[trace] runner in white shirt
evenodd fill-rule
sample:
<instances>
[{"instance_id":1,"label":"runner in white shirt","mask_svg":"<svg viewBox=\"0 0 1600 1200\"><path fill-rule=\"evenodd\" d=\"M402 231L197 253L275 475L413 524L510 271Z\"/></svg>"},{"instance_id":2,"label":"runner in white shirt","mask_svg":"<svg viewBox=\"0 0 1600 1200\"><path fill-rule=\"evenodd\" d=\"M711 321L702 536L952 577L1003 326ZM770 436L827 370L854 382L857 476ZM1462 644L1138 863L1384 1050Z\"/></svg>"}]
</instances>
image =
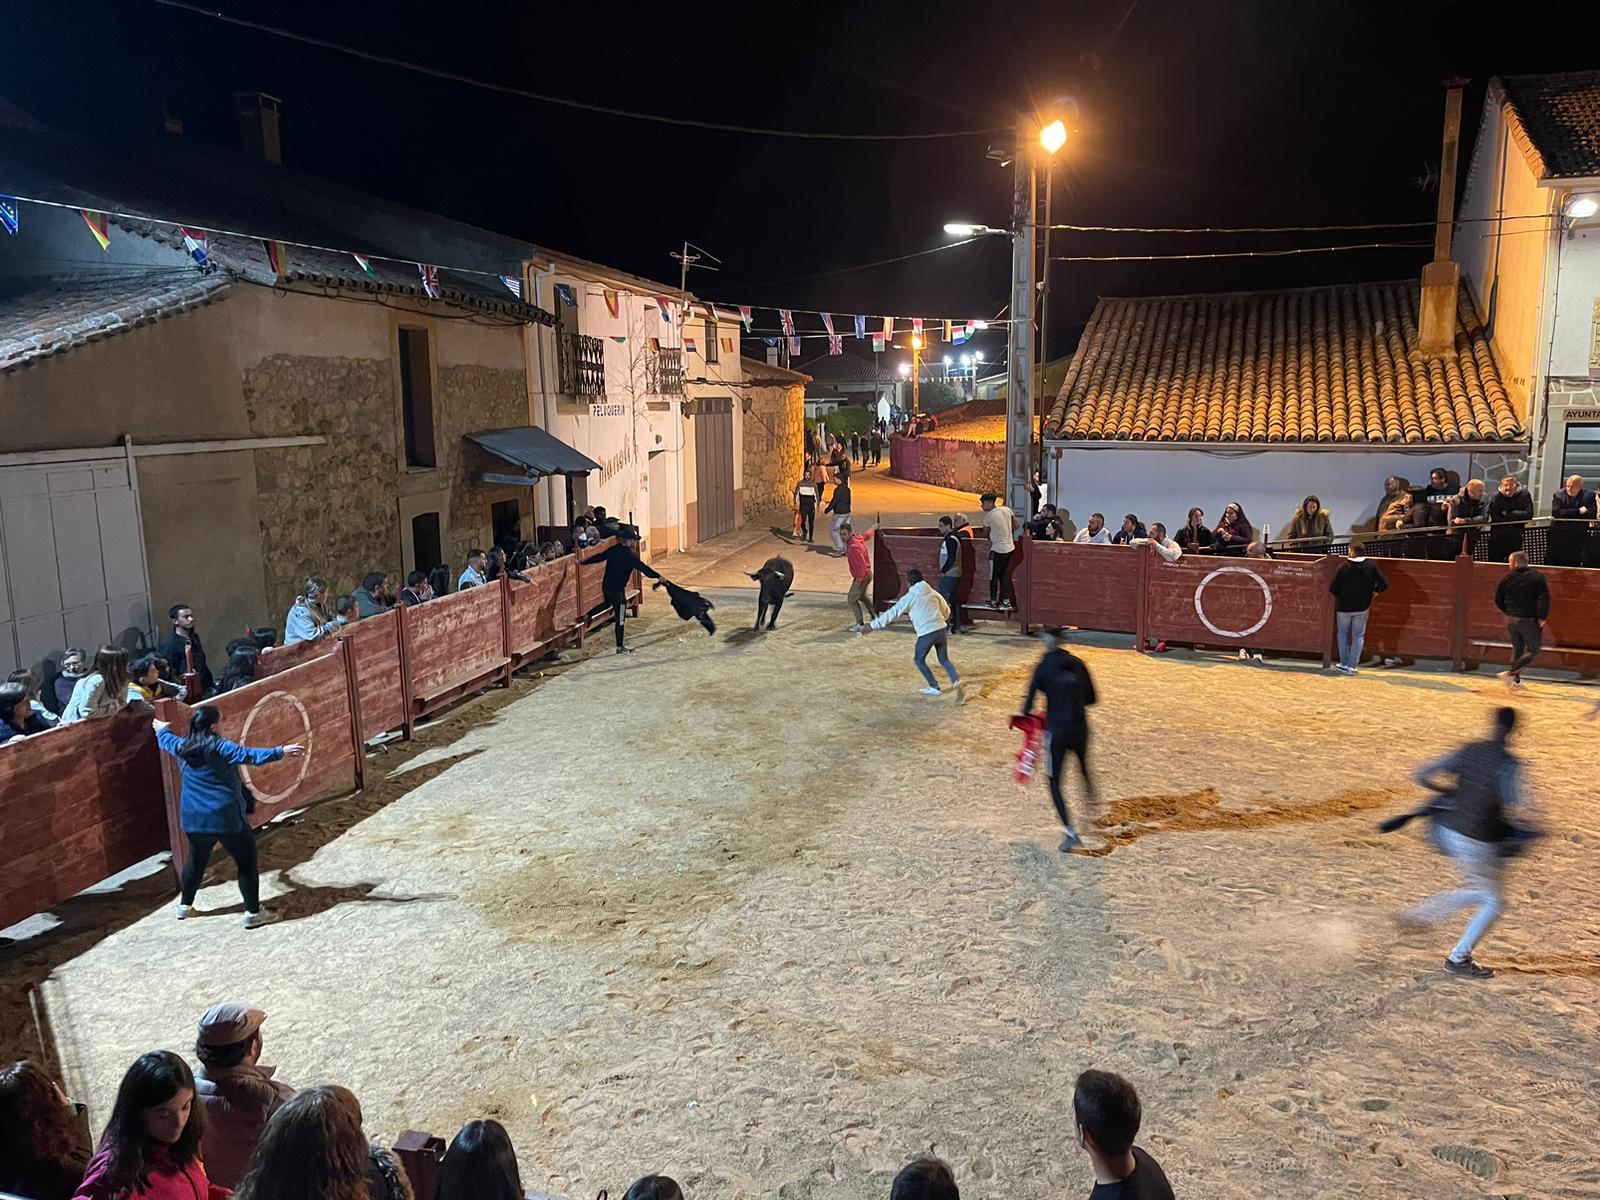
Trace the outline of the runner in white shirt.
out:
<instances>
[{"instance_id":1,"label":"runner in white shirt","mask_svg":"<svg viewBox=\"0 0 1600 1200\"><path fill-rule=\"evenodd\" d=\"M948 656L950 607L942 595L928 584L919 570L911 569L906 572L908 590L892 606L861 629L862 636L884 628L902 615L908 615L917 635L914 651L914 663L928 683L921 694L936 696L942 694L935 678L925 661L929 650L934 649L940 664L959 693L961 688L959 677Z\"/></svg>"},{"instance_id":2,"label":"runner in white shirt","mask_svg":"<svg viewBox=\"0 0 1600 1200\"><path fill-rule=\"evenodd\" d=\"M1009 564L1015 549L1016 518L1011 508L997 503L997 494L986 493L979 497L984 515L983 524L989 533L991 570L989 587L990 591L990 607L1008 609L1012 607L1012 590L1009 575Z\"/></svg>"}]
</instances>

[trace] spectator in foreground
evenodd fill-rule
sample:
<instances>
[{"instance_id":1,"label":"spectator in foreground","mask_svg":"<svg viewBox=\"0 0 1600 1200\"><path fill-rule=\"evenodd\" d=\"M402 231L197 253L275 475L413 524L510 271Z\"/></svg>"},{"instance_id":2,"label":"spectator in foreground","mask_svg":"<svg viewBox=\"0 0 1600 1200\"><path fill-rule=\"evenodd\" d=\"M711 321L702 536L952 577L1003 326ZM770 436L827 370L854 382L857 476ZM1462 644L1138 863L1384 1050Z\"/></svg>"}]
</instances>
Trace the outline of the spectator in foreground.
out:
<instances>
[{"instance_id":1,"label":"spectator in foreground","mask_svg":"<svg viewBox=\"0 0 1600 1200\"><path fill-rule=\"evenodd\" d=\"M636 1180L628 1189L622 1200L683 1200L683 1195L680 1185L670 1177L662 1175L649 1175Z\"/></svg>"},{"instance_id":2,"label":"spectator in foreground","mask_svg":"<svg viewBox=\"0 0 1600 1200\"><path fill-rule=\"evenodd\" d=\"M419 570L413 570L408 574L406 585L399 594L399 603L407 607L412 607L420 604L431 598L427 574Z\"/></svg>"},{"instance_id":3,"label":"spectator in foreground","mask_svg":"<svg viewBox=\"0 0 1600 1200\"><path fill-rule=\"evenodd\" d=\"M363 618L375 616L387 611L395 603L389 589L387 576L384 572L372 571L364 577L361 584L352 594L358 608L358 615Z\"/></svg>"},{"instance_id":4,"label":"spectator in foreground","mask_svg":"<svg viewBox=\"0 0 1600 1200\"><path fill-rule=\"evenodd\" d=\"M61 719L61 724L72 724L80 721L115 716L125 705L130 682L129 655L126 651L110 645L104 645L96 652L92 671L78 680Z\"/></svg>"},{"instance_id":5,"label":"spectator in foreground","mask_svg":"<svg viewBox=\"0 0 1600 1200\"><path fill-rule=\"evenodd\" d=\"M1244 554L1251 542L1255 540L1255 532L1247 518L1241 505L1231 501L1225 508L1221 520L1213 533L1213 543L1218 553L1235 556Z\"/></svg>"},{"instance_id":6,"label":"spectator in foreground","mask_svg":"<svg viewBox=\"0 0 1600 1200\"><path fill-rule=\"evenodd\" d=\"M305 753L297 743L270 748L248 748L221 737L214 731L221 714L215 706L201 705L191 712L189 732L181 738L171 732L167 721L153 722L159 747L181 761L180 825L188 843L188 857L182 874L180 898L174 912L180 920L189 916L213 849L219 842L236 863L246 929L266 923L260 909L258 872L255 837L248 818L254 799L248 801L237 769L241 765L260 765Z\"/></svg>"},{"instance_id":7,"label":"spectator in foreground","mask_svg":"<svg viewBox=\"0 0 1600 1200\"><path fill-rule=\"evenodd\" d=\"M60 673L52 680L51 696L53 700L52 711L59 715L64 712L70 701L76 685L86 674L86 654L82 649L74 647L66 649L61 660Z\"/></svg>"},{"instance_id":8,"label":"spectator in foreground","mask_svg":"<svg viewBox=\"0 0 1600 1200\"><path fill-rule=\"evenodd\" d=\"M195 618L191 605L175 604L168 610L173 632L159 648L159 653L166 658L179 678L188 672L191 659L194 671L199 677L202 696L211 694L214 686L213 675L208 666L204 649L195 626Z\"/></svg>"},{"instance_id":9,"label":"spectator in foreground","mask_svg":"<svg viewBox=\"0 0 1600 1200\"><path fill-rule=\"evenodd\" d=\"M438 564L430 572L428 578L428 585L430 593L430 598L439 598L453 593L450 568L445 564Z\"/></svg>"},{"instance_id":10,"label":"spectator in foreground","mask_svg":"<svg viewBox=\"0 0 1600 1200\"><path fill-rule=\"evenodd\" d=\"M28 698L32 715L37 718L47 727L54 727L59 721L59 717L42 703L39 697L39 684L32 672L25 668L20 668L10 673L7 681L22 686Z\"/></svg>"},{"instance_id":11,"label":"spectator in foreground","mask_svg":"<svg viewBox=\"0 0 1600 1200\"><path fill-rule=\"evenodd\" d=\"M284 633L284 645L290 645L305 641L317 641L336 633L347 621L342 615L328 613L324 607L328 598L328 583L319 577L313 576L306 581L302 594L297 596L286 617Z\"/></svg>"},{"instance_id":12,"label":"spectator in foreground","mask_svg":"<svg viewBox=\"0 0 1600 1200\"><path fill-rule=\"evenodd\" d=\"M195 1053L200 1065L195 1074L196 1097L206 1116L201 1152L210 1179L219 1186L236 1189L244 1176L251 1157L270 1117L295 1093L291 1087L273 1079L275 1068L259 1064L262 1048L260 1027L266 1015L261 1009L237 1002L213 1005L198 1021Z\"/></svg>"},{"instance_id":13,"label":"spectator in foreground","mask_svg":"<svg viewBox=\"0 0 1600 1200\"><path fill-rule=\"evenodd\" d=\"M80 1185L91 1151L75 1118L74 1107L57 1084L37 1063L22 1060L0 1070L0 1191L32 1200L71 1200Z\"/></svg>"},{"instance_id":14,"label":"spectator in foreground","mask_svg":"<svg viewBox=\"0 0 1600 1200\"><path fill-rule=\"evenodd\" d=\"M891 1186L890 1200L959 1200L959 1191L950 1167L941 1159L929 1155L911 1161L897 1173Z\"/></svg>"},{"instance_id":15,"label":"spectator in foreground","mask_svg":"<svg viewBox=\"0 0 1600 1200\"><path fill-rule=\"evenodd\" d=\"M1506 618L1512 653L1511 665L1498 676L1512 690L1522 688L1521 672L1534 661L1542 649L1542 635L1550 613L1551 599L1548 583L1542 573L1530 567L1525 552L1517 551L1510 556L1508 563L1510 569L1497 586L1494 603Z\"/></svg>"},{"instance_id":16,"label":"spectator in foreground","mask_svg":"<svg viewBox=\"0 0 1600 1200\"><path fill-rule=\"evenodd\" d=\"M1356 675L1362 657L1367 620L1374 594L1388 590L1388 581L1376 564L1364 556L1364 544L1354 539L1350 544L1348 557L1335 574L1329 585L1329 591L1335 598L1337 637L1339 659L1335 669L1346 675Z\"/></svg>"},{"instance_id":17,"label":"spectator in foreground","mask_svg":"<svg viewBox=\"0 0 1600 1200\"><path fill-rule=\"evenodd\" d=\"M1157 521L1149 526L1148 535L1132 539L1129 544L1135 547L1149 546L1154 552L1166 562L1171 563L1182 557L1183 551L1179 544L1168 536L1165 526Z\"/></svg>"},{"instance_id":18,"label":"spectator in foreground","mask_svg":"<svg viewBox=\"0 0 1600 1200\"><path fill-rule=\"evenodd\" d=\"M21 684L7 683L0 686L0 744L46 731L52 727L35 714L28 699L26 689Z\"/></svg>"},{"instance_id":19,"label":"spectator in foreground","mask_svg":"<svg viewBox=\"0 0 1600 1200\"><path fill-rule=\"evenodd\" d=\"M297 1092L280 1106L268 1122L242 1183L235 1194L240 1200L374 1200L413 1200L411 1186L392 1153L369 1143L362 1129L362 1112L356 1096L342 1085L318 1084Z\"/></svg>"},{"instance_id":20,"label":"spectator in foreground","mask_svg":"<svg viewBox=\"0 0 1600 1200\"><path fill-rule=\"evenodd\" d=\"M1111 543L1117 545L1130 545L1137 539L1145 539L1148 535L1145 527L1136 514L1129 513L1124 517L1119 531L1111 536Z\"/></svg>"},{"instance_id":21,"label":"spectator in foreground","mask_svg":"<svg viewBox=\"0 0 1600 1200\"><path fill-rule=\"evenodd\" d=\"M75 1196L83 1200L225 1200L229 1192L210 1183L199 1156L205 1116L194 1102L194 1080L182 1057L167 1051L154 1051L137 1058L122 1080L106 1129Z\"/></svg>"},{"instance_id":22,"label":"spectator in foreground","mask_svg":"<svg viewBox=\"0 0 1600 1200\"><path fill-rule=\"evenodd\" d=\"M485 569L487 564L487 556L481 548L473 547L468 551L467 564L457 583L457 590L464 590L469 587L480 586L486 583ZM575 537L579 536L580 525L575 520L574 525Z\"/></svg>"},{"instance_id":23,"label":"spectator in foreground","mask_svg":"<svg viewBox=\"0 0 1600 1200\"><path fill-rule=\"evenodd\" d=\"M1104 518L1103 514L1096 512L1091 514L1084 528L1079 531L1074 541L1079 544L1110 544L1111 536L1104 526Z\"/></svg>"},{"instance_id":24,"label":"spectator in foreground","mask_svg":"<svg viewBox=\"0 0 1600 1200\"><path fill-rule=\"evenodd\" d=\"M1087 1070L1078 1077L1073 1098L1076 1138L1089 1157L1097 1182L1090 1194L1091 1200L1174 1200L1174 1193L1160 1165L1144 1149L1133 1145L1143 1117L1137 1092L1128 1081L1110 1072Z\"/></svg>"},{"instance_id":25,"label":"spectator in foreground","mask_svg":"<svg viewBox=\"0 0 1600 1200\"><path fill-rule=\"evenodd\" d=\"M1508 475L1501 480L1496 494L1488 501L1488 517L1491 524L1489 536L1488 557L1495 561L1505 561L1512 552L1523 549L1525 523L1533 518L1533 499L1531 494L1522 488L1516 477Z\"/></svg>"},{"instance_id":26,"label":"spectator in foreground","mask_svg":"<svg viewBox=\"0 0 1600 1200\"><path fill-rule=\"evenodd\" d=\"M227 665L222 676L218 682L217 691L219 695L244 687L256 679L259 671L259 651L249 645L241 645L234 648L230 653Z\"/></svg>"},{"instance_id":27,"label":"spectator in foreground","mask_svg":"<svg viewBox=\"0 0 1600 1200\"><path fill-rule=\"evenodd\" d=\"M472 1120L455 1135L440 1164L437 1183L436 1200L521 1200L524 1194L514 1148L505 1128L496 1120Z\"/></svg>"},{"instance_id":28,"label":"spectator in foreground","mask_svg":"<svg viewBox=\"0 0 1600 1200\"><path fill-rule=\"evenodd\" d=\"M1189 508L1184 526L1178 530L1174 540L1185 553L1195 553L1210 550L1214 542L1212 531L1204 524L1204 511L1197 506Z\"/></svg>"},{"instance_id":29,"label":"spectator in foreground","mask_svg":"<svg viewBox=\"0 0 1600 1200\"><path fill-rule=\"evenodd\" d=\"M1291 550L1309 553L1324 553L1333 536L1331 517L1316 495L1308 495L1280 534L1279 544L1288 543Z\"/></svg>"}]
</instances>

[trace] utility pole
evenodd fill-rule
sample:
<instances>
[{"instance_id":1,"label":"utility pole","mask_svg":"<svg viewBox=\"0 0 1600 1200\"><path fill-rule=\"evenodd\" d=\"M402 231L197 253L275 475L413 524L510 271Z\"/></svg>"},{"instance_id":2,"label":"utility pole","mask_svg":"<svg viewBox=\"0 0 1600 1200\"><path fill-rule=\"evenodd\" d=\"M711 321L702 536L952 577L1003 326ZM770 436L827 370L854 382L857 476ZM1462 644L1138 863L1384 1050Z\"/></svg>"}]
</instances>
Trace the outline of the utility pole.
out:
<instances>
[{"instance_id":1,"label":"utility pole","mask_svg":"<svg viewBox=\"0 0 1600 1200\"><path fill-rule=\"evenodd\" d=\"M1008 341L1005 503L1016 512L1027 513L1029 496L1027 488L1033 467L1033 413L1035 378L1034 312L1035 308L1035 202L1036 184L1032 123L1025 117L1018 120L1013 160L1015 175L1012 225L1013 273Z\"/></svg>"},{"instance_id":2,"label":"utility pole","mask_svg":"<svg viewBox=\"0 0 1600 1200\"><path fill-rule=\"evenodd\" d=\"M913 350L912 387L912 400L911 411L913 416L920 415L920 354L922 346L921 336L913 334L911 341Z\"/></svg>"}]
</instances>

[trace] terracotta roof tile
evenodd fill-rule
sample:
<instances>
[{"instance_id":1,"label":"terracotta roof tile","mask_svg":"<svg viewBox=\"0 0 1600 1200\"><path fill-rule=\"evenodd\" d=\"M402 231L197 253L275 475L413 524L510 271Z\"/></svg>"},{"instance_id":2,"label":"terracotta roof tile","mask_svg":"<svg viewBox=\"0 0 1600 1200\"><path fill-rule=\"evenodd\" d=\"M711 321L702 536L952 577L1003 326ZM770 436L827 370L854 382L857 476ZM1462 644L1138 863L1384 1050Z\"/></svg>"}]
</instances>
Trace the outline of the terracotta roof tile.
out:
<instances>
[{"instance_id":1,"label":"terracotta roof tile","mask_svg":"<svg viewBox=\"0 0 1600 1200\"><path fill-rule=\"evenodd\" d=\"M1403 281L1266 292L1100 300L1048 418L1054 436L1067 439L1205 442L1414 444L1519 440L1526 436L1498 375L1486 333L1463 290L1458 310L1455 360L1422 361L1414 357L1419 284Z\"/></svg>"},{"instance_id":2,"label":"terracotta roof tile","mask_svg":"<svg viewBox=\"0 0 1600 1200\"><path fill-rule=\"evenodd\" d=\"M1600 69L1552 74L1501 76L1498 81L1544 165L1546 178L1600 176Z\"/></svg>"},{"instance_id":3,"label":"terracotta roof tile","mask_svg":"<svg viewBox=\"0 0 1600 1200\"><path fill-rule=\"evenodd\" d=\"M7 280L0 297L0 372L20 368L45 357L208 303L224 294L230 283L218 274L202 275L191 268L177 269L150 268L111 272L95 277L62 279L28 278Z\"/></svg>"}]
</instances>

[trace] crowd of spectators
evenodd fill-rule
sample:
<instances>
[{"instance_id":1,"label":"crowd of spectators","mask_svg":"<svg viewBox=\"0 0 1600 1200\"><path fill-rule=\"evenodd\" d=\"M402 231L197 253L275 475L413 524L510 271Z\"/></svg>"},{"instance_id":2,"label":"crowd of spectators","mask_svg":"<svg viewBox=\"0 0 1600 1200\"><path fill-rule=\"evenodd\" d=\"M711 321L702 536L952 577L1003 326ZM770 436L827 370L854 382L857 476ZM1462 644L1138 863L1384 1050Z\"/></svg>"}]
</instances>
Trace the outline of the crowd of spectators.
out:
<instances>
[{"instance_id":1,"label":"crowd of spectators","mask_svg":"<svg viewBox=\"0 0 1600 1200\"><path fill-rule=\"evenodd\" d=\"M141 1055L125 1072L100 1139L91 1145L87 1114L38 1063L22 1061L0 1070L0 1191L27 1200L251 1200L521 1200L526 1193L511 1137L497 1120L471 1119L456 1133L437 1164L431 1196L419 1196L397 1154L367 1138L359 1099L343 1085L320 1083L297 1089L276 1078L274 1068L263 1063L263 1009L230 1001L212 1006L198 1020L193 1069L181 1055L161 1049ZM1091 1199L1172 1200L1173 1191L1159 1163L1135 1142L1142 1122L1140 1099L1126 1078L1089 1069L1078 1076L1072 1099L1073 1137L1087 1156L1095 1181ZM921 1155L898 1172L890 1187L889 1200L959 1200L959 1186L948 1164ZM650 1174L635 1180L622 1200L683 1200L683 1189L670 1175Z\"/></svg>"}]
</instances>

